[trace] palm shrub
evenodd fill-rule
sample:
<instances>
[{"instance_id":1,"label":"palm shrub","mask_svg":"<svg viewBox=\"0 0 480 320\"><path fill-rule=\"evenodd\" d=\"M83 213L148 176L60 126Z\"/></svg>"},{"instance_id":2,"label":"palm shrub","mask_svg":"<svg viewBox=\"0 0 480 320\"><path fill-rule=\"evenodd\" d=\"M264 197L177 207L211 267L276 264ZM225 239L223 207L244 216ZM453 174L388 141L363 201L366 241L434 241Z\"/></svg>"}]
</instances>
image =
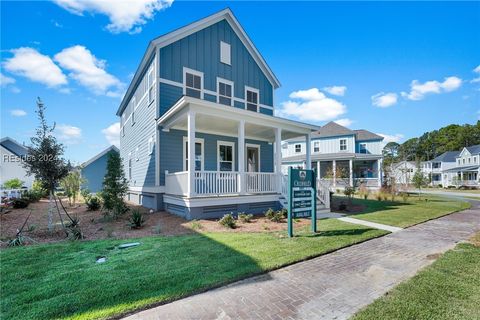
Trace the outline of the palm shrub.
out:
<instances>
[{"instance_id":1,"label":"palm shrub","mask_svg":"<svg viewBox=\"0 0 480 320\"><path fill-rule=\"evenodd\" d=\"M107 164L107 171L103 183L103 187L101 195L103 199L103 209L105 214L114 218L117 218L129 210L124 201L124 198L128 189L127 179L126 181L123 165L121 159L118 153L109 153Z\"/></svg>"},{"instance_id":2,"label":"palm shrub","mask_svg":"<svg viewBox=\"0 0 480 320\"><path fill-rule=\"evenodd\" d=\"M220 225L224 226L224 227L232 229L236 227L236 222L232 213L228 213L230 214L226 214L218 221Z\"/></svg>"},{"instance_id":3,"label":"palm shrub","mask_svg":"<svg viewBox=\"0 0 480 320\"><path fill-rule=\"evenodd\" d=\"M238 215L238 219L241 221L245 223L250 223L253 218L253 214L239 213Z\"/></svg>"},{"instance_id":4,"label":"palm shrub","mask_svg":"<svg viewBox=\"0 0 480 320\"><path fill-rule=\"evenodd\" d=\"M4 182L4 188L7 189L21 189L23 185L25 183L18 178L14 178L9 180L8 180Z\"/></svg>"},{"instance_id":5,"label":"palm shrub","mask_svg":"<svg viewBox=\"0 0 480 320\"><path fill-rule=\"evenodd\" d=\"M271 208L269 208L264 214L267 219L272 220L275 215L276 212Z\"/></svg>"},{"instance_id":6,"label":"palm shrub","mask_svg":"<svg viewBox=\"0 0 480 320\"><path fill-rule=\"evenodd\" d=\"M80 228L80 221L78 217L74 216L69 222L65 224L65 226L67 233L69 239L74 240L78 240L83 239L83 234Z\"/></svg>"},{"instance_id":7,"label":"palm shrub","mask_svg":"<svg viewBox=\"0 0 480 320\"><path fill-rule=\"evenodd\" d=\"M130 224L130 228L135 229L140 229L143 225L145 221L142 213L137 209L133 209L129 219Z\"/></svg>"},{"instance_id":8,"label":"palm shrub","mask_svg":"<svg viewBox=\"0 0 480 320\"><path fill-rule=\"evenodd\" d=\"M99 210L101 206L101 202L99 197L95 195L89 195L86 199L85 203L86 203L88 212L89 211L95 211Z\"/></svg>"}]
</instances>

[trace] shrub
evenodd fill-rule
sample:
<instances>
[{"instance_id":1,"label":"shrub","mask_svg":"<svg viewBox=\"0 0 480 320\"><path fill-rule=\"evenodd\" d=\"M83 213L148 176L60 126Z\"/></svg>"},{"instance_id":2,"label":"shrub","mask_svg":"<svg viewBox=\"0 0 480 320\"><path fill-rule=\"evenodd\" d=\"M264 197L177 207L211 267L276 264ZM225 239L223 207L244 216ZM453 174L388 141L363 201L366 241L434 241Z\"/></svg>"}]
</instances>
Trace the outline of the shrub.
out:
<instances>
[{"instance_id":1,"label":"shrub","mask_svg":"<svg viewBox=\"0 0 480 320\"><path fill-rule=\"evenodd\" d=\"M138 209L133 209L131 215L129 219L130 224L130 228L135 229L140 229L143 225L145 221L143 215Z\"/></svg>"},{"instance_id":2,"label":"shrub","mask_svg":"<svg viewBox=\"0 0 480 320\"><path fill-rule=\"evenodd\" d=\"M100 198L94 195L86 198L85 202L87 206L87 210L90 211L96 211L100 209L101 205L101 203Z\"/></svg>"},{"instance_id":3,"label":"shrub","mask_svg":"<svg viewBox=\"0 0 480 320\"><path fill-rule=\"evenodd\" d=\"M88 189L82 189L80 192L80 193L86 203L87 199L91 196L90 190Z\"/></svg>"},{"instance_id":4,"label":"shrub","mask_svg":"<svg viewBox=\"0 0 480 320\"><path fill-rule=\"evenodd\" d=\"M83 239L83 234L80 227L80 222L79 218L76 216L72 218L70 222L68 222L65 226L67 233L68 238L72 240L78 240Z\"/></svg>"},{"instance_id":5,"label":"shrub","mask_svg":"<svg viewBox=\"0 0 480 320\"><path fill-rule=\"evenodd\" d=\"M20 209L28 207L29 203L29 200L24 198L16 198L12 199L12 204L13 208L18 209Z\"/></svg>"},{"instance_id":6,"label":"shrub","mask_svg":"<svg viewBox=\"0 0 480 320\"><path fill-rule=\"evenodd\" d=\"M251 214L239 213L238 216L239 220L245 223L250 223L253 218L253 214Z\"/></svg>"},{"instance_id":7,"label":"shrub","mask_svg":"<svg viewBox=\"0 0 480 320\"><path fill-rule=\"evenodd\" d=\"M40 200L42 196L41 193L33 190L28 190L30 191L26 191L22 196L22 198L26 199L29 202L36 202Z\"/></svg>"},{"instance_id":8,"label":"shrub","mask_svg":"<svg viewBox=\"0 0 480 320\"><path fill-rule=\"evenodd\" d=\"M393 202L395 202L396 198L396 196L394 192L393 191L390 195L390 200Z\"/></svg>"},{"instance_id":9,"label":"shrub","mask_svg":"<svg viewBox=\"0 0 480 320\"><path fill-rule=\"evenodd\" d=\"M279 210L280 211L275 212L274 216L272 217L271 221L276 222L278 223L283 221L284 217L284 215L283 211Z\"/></svg>"},{"instance_id":10,"label":"shrub","mask_svg":"<svg viewBox=\"0 0 480 320\"><path fill-rule=\"evenodd\" d=\"M381 192L377 192L375 195L375 197L378 201L382 201L382 193Z\"/></svg>"},{"instance_id":11,"label":"shrub","mask_svg":"<svg viewBox=\"0 0 480 320\"><path fill-rule=\"evenodd\" d=\"M43 188L43 187L40 181L36 180L33 183L32 187L32 191L33 191L40 195L40 198L44 198L48 197L49 193L47 189Z\"/></svg>"},{"instance_id":12,"label":"shrub","mask_svg":"<svg viewBox=\"0 0 480 320\"><path fill-rule=\"evenodd\" d=\"M193 230L202 229L203 227L199 221L197 220L193 220L191 223L191 227Z\"/></svg>"},{"instance_id":13,"label":"shrub","mask_svg":"<svg viewBox=\"0 0 480 320\"><path fill-rule=\"evenodd\" d=\"M361 185L358 192L359 196L364 199L367 200L370 193L370 191L366 186L365 184L361 184Z\"/></svg>"},{"instance_id":14,"label":"shrub","mask_svg":"<svg viewBox=\"0 0 480 320\"><path fill-rule=\"evenodd\" d=\"M271 208L269 208L264 214L267 219L272 220L272 219L275 215L275 211Z\"/></svg>"},{"instance_id":15,"label":"shrub","mask_svg":"<svg viewBox=\"0 0 480 320\"><path fill-rule=\"evenodd\" d=\"M4 182L4 188L7 189L21 189L23 185L25 183L18 178L14 178L9 180L8 180Z\"/></svg>"},{"instance_id":16,"label":"shrub","mask_svg":"<svg viewBox=\"0 0 480 320\"><path fill-rule=\"evenodd\" d=\"M355 189L354 187L346 186L343 191L344 195L346 196L350 199L352 198L355 193Z\"/></svg>"},{"instance_id":17,"label":"shrub","mask_svg":"<svg viewBox=\"0 0 480 320\"><path fill-rule=\"evenodd\" d=\"M232 213L228 213L230 214L226 214L218 221L220 225L224 226L224 227L232 229L235 228L236 224L236 222L234 218Z\"/></svg>"}]
</instances>

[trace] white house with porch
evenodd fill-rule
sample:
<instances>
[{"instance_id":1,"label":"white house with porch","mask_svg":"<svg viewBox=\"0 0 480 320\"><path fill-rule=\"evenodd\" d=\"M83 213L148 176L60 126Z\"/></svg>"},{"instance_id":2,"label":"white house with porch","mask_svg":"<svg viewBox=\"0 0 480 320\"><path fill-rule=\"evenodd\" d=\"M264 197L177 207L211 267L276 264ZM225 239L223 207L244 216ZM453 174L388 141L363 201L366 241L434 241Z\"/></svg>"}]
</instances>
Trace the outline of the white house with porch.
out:
<instances>
[{"instance_id":1,"label":"white house with porch","mask_svg":"<svg viewBox=\"0 0 480 320\"><path fill-rule=\"evenodd\" d=\"M286 179L282 176L281 167L282 156L281 141L300 136L310 142L310 133L319 130L318 126L298 122L274 116L273 93L280 83L229 8L151 40L116 114L120 117L120 153L129 182L128 201L158 210L165 210L189 219L219 217L226 213L233 212L261 213L270 208L276 209L285 204L286 192ZM320 208L328 208L328 189L320 186L318 194ZM308 160L311 152L309 146L305 151Z\"/></svg>"},{"instance_id":2,"label":"white house with porch","mask_svg":"<svg viewBox=\"0 0 480 320\"><path fill-rule=\"evenodd\" d=\"M347 186L358 186L362 184L370 188L380 188L382 181L382 163L383 159L382 150L383 137L366 130L352 130L333 122L329 122L311 135L310 139L302 136L286 140L282 143L282 170L285 174L289 167L313 167L321 181L335 189Z\"/></svg>"},{"instance_id":3,"label":"white house with porch","mask_svg":"<svg viewBox=\"0 0 480 320\"><path fill-rule=\"evenodd\" d=\"M444 187L452 186L459 187L471 187L480 188L480 145L473 145L475 146L464 147L455 158L455 166L442 171L442 182Z\"/></svg>"}]
</instances>

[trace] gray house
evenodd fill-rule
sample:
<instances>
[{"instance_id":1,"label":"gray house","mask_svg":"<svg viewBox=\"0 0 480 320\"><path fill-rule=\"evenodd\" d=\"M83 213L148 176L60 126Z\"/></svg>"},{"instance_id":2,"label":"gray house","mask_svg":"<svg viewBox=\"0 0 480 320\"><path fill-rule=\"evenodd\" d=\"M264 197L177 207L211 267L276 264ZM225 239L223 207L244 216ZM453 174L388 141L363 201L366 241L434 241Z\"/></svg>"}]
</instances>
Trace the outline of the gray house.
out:
<instances>
[{"instance_id":1,"label":"gray house","mask_svg":"<svg viewBox=\"0 0 480 320\"><path fill-rule=\"evenodd\" d=\"M382 184L382 163L383 159L382 150L383 146L382 142L384 138L367 130L352 130L333 122L329 122L311 135L310 143L306 142L305 137L298 137L284 141L282 145L283 157L282 161L284 174L290 167L304 167L308 164L315 169L319 178L329 185L335 188L341 188L346 186L363 183L368 187L377 188ZM307 162L306 149L309 145L312 151L310 160L311 164Z\"/></svg>"},{"instance_id":2,"label":"gray house","mask_svg":"<svg viewBox=\"0 0 480 320\"><path fill-rule=\"evenodd\" d=\"M273 96L280 83L230 10L226 9L155 39L150 42L131 83L116 113L121 119L120 151L129 182L128 201L159 210L163 209L188 218L205 217L217 217L229 211L259 213L270 207L278 207L285 192L285 180L281 174L281 141L302 135L309 139L310 133L319 127L274 116Z\"/></svg>"},{"instance_id":3,"label":"gray house","mask_svg":"<svg viewBox=\"0 0 480 320\"><path fill-rule=\"evenodd\" d=\"M119 153L119 149L115 146L112 145L81 165L80 168L81 176L87 180L82 186L83 189L87 189L94 193L101 191L103 187L103 182L106 172L108 158L110 153Z\"/></svg>"}]
</instances>

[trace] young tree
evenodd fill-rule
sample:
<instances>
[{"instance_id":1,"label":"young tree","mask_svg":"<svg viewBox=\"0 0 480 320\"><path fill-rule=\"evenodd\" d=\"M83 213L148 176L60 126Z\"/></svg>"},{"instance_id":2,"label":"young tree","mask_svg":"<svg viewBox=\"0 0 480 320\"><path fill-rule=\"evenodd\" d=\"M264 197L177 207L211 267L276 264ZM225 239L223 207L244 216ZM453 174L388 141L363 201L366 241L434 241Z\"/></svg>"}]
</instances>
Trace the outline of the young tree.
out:
<instances>
[{"instance_id":1,"label":"young tree","mask_svg":"<svg viewBox=\"0 0 480 320\"><path fill-rule=\"evenodd\" d=\"M103 199L103 208L106 213L116 218L127 211L128 209L124 201L124 198L128 190L128 186L120 156L116 153L110 153L107 162L107 171L103 183L102 197Z\"/></svg>"},{"instance_id":2,"label":"young tree","mask_svg":"<svg viewBox=\"0 0 480 320\"><path fill-rule=\"evenodd\" d=\"M48 230L53 231L53 204L52 200L54 196L54 190L59 181L67 175L69 171L69 164L62 157L64 152L64 148L62 144L58 143L53 133L55 126L55 122L51 127L47 123L45 113L45 107L42 101L38 97L37 104L38 110L36 111L40 123L35 136L31 138L31 146L28 146L28 152L24 162L24 166L28 175L33 175L37 181L39 181L44 189L48 190L50 203L48 214Z\"/></svg>"},{"instance_id":3,"label":"young tree","mask_svg":"<svg viewBox=\"0 0 480 320\"><path fill-rule=\"evenodd\" d=\"M67 176L62 179L60 183L66 194L69 200L69 204L70 206L74 206L76 202L77 197L80 191L81 186L86 180L82 178L79 171L71 171Z\"/></svg>"},{"instance_id":4,"label":"young tree","mask_svg":"<svg viewBox=\"0 0 480 320\"><path fill-rule=\"evenodd\" d=\"M21 189L24 184L24 182L18 178L14 178L9 180L8 180L4 182L4 188L9 189Z\"/></svg>"},{"instance_id":5,"label":"young tree","mask_svg":"<svg viewBox=\"0 0 480 320\"><path fill-rule=\"evenodd\" d=\"M421 188L426 185L427 185L428 181L428 179L421 170L419 165L418 164L417 169L412 178L412 182L415 188L418 189L419 193L419 198L420 196Z\"/></svg>"}]
</instances>

